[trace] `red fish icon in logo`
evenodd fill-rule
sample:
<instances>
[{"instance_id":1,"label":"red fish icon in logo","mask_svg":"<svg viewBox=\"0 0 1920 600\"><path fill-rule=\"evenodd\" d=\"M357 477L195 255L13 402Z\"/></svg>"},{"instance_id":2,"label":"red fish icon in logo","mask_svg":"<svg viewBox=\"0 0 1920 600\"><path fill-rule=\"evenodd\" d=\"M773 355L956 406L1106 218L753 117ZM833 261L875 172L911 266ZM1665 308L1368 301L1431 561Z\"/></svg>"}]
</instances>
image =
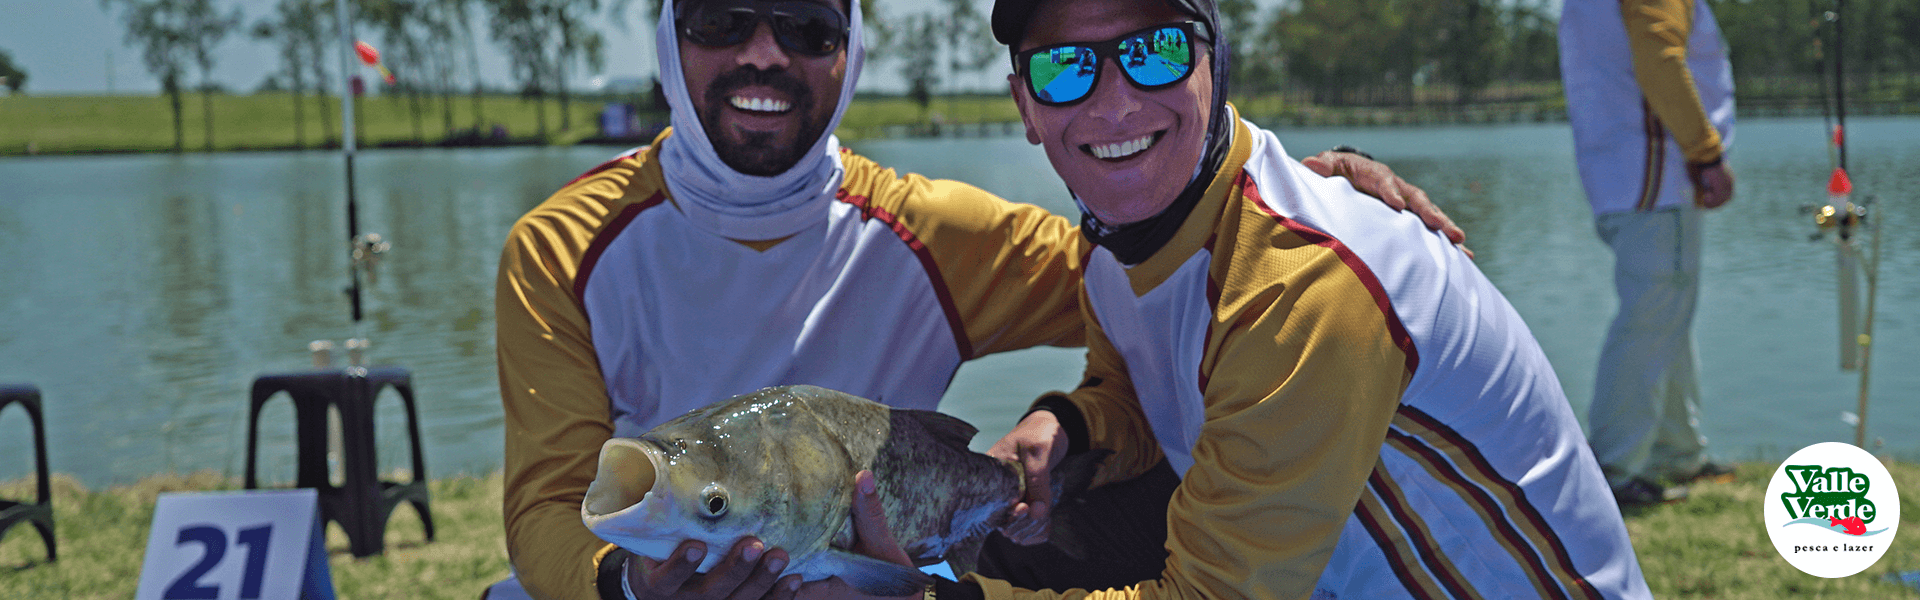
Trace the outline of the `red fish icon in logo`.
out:
<instances>
[{"instance_id":1,"label":"red fish icon in logo","mask_svg":"<svg viewBox=\"0 0 1920 600\"><path fill-rule=\"evenodd\" d=\"M1831 524L1836 527L1844 527L1847 534L1859 536L1865 534L1865 528L1863 520L1860 517L1856 516L1843 519L1830 517Z\"/></svg>"}]
</instances>

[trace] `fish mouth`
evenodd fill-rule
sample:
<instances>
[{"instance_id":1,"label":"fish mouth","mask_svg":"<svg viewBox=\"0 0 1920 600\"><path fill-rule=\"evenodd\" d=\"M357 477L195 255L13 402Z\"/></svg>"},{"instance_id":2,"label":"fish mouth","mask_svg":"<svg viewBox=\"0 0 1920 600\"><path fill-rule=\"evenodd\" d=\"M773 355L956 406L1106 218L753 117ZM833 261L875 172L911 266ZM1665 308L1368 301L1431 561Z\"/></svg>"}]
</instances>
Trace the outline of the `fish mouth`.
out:
<instances>
[{"instance_id":1,"label":"fish mouth","mask_svg":"<svg viewBox=\"0 0 1920 600\"><path fill-rule=\"evenodd\" d=\"M663 488L663 481L658 475L664 466L665 460L660 450L639 440L630 438L612 438L603 444L599 458L597 473L584 498L582 507L583 515L590 527L596 519L601 520L637 507L649 493Z\"/></svg>"},{"instance_id":2,"label":"fish mouth","mask_svg":"<svg viewBox=\"0 0 1920 600\"><path fill-rule=\"evenodd\" d=\"M584 525L596 535L641 554L663 559L673 551L675 541L633 535L647 529L653 506L666 503L670 494L665 473L667 461L663 451L653 444L630 438L612 438L603 444L599 458L597 472L582 501L581 512Z\"/></svg>"}]
</instances>

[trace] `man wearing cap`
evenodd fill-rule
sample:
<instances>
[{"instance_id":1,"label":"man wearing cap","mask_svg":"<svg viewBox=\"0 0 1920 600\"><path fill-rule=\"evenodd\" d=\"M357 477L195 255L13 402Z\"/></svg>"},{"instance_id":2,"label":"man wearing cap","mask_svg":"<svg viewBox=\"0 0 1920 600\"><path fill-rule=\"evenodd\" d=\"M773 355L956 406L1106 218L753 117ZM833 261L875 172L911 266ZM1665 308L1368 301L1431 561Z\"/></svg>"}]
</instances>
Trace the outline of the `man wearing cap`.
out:
<instances>
[{"instance_id":1,"label":"man wearing cap","mask_svg":"<svg viewBox=\"0 0 1920 600\"><path fill-rule=\"evenodd\" d=\"M511 561L522 587L539 598L791 596L796 578L779 579L787 556L748 538L728 549L687 542L668 557L637 558L593 537L580 522L580 501L593 477L599 447L611 436L632 437L695 407L769 385L822 385L907 408L933 409L962 360L1037 345L1083 345L1078 289L1088 245L1067 221L1037 207L1010 203L962 183L899 174L839 147L831 133L851 99L864 54L859 4L804 0L695 0L663 5L655 39L674 126L651 145L610 161L569 184L515 223L503 250L496 295L497 349L505 418L505 523ZM1423 196L1376 163L1339 153L1323 157L1316 168L1347 173L1391 198Z\"/></svg>"},{"instance_id":2,"label":"man wearing cap","mask_svg":"<svg viewBox=\"0 0 1920 600\"><path fill-rule=\"evenodd\" d=\"M1083 297L1089 353L1085 382L1072 392L1049 394L989 454L1025 462L1026 472L1041 474L1072 452L1111 450L1102 479L1128 479L1164 459L1180 479L1165 509L1167 558L1160 574L1105 590L1029 590L979 573L936 585L937 598L1616 598L1649 596L1621 517L1548 362L1517 313L1459 249L1378 203L1362 203L1346 182L1321 177L1288 158L1276 136L1240 118L1224 100L1228 57L1211 0L998 0L993 12L994 34L1013 51L1012 89L1032 143L1041 145L1083 210L1083 233L1096 245L1085 266ZM1019 543L1043 539L1047 485L1030 480L1024 517L1002 530ZM866 526L863 539L885 535Z\"/></svg>"}]
</instances>

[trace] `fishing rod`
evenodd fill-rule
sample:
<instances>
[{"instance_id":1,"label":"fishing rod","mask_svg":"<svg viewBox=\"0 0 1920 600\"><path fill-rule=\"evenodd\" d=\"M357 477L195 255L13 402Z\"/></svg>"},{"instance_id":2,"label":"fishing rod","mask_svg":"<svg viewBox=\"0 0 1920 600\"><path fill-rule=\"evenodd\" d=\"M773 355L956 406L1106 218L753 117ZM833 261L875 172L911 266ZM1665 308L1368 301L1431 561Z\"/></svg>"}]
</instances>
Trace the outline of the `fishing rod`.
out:
<instances>
[{"instance_id":1,"label":"fishing rod","mask_svg":"<svg viewBox=\"0 0 1920 600\"><path fill-rule=\"evenodd\" d=\"M347 231L350 247L358 238L358 215L355 186L355 154L356 146L354 105L355 99L354 84L357 78L353 73L353 56L354 48L351 19L346 0L335 0L336 15L340 34L342 81L340 90L342 110L342 152L344 157ZM363 319L361 283L358 264L350 260L349 267L350 284L346 291L350 298L352 319L356 327Z\"/></svg>"},{"instance_id":2,"label":"fishing rod","mask_svg":"<svg viewBox=\"0 0 1920 600\"><path fill-rule=\"evenodd\" d=\"M1865 448L1871 368L1872 335L1875 318L1879 257L1880 219L1868 223L1868 207L1875 199L1869 195L1857 203L1852 201L1853 186L1847 170L1845 47L1844 13L1846 0L1834 0L1834 9L1824 12L1816 23L1815 50L1815 67L1821 86L1822 103L1826 118L1829 155L1832 169L1827 188L1829 201L1815 210L1815 222L1820 231L1812 237L1816 241L1827 238L1830 230L1836 249L1836 280L1838 297L1840 360L1842 370L1860 370L1860 380L1856 412L1843 414L1843 419L1856 426L1855 446ZM1832 23L1834 84L1829 97L1821 41L1821 22ZM1858 235L1862 231L1871 237L1871 250L1865 253L1860 250ZM1863 278L1867 288L1863 315L1858 286Z\"/></svg>"},{"instance_id":3,"label":"fishing rod","mask_svg":"<svg viewBox=\"0 0 1920 600\"><path fill-rule=\"evenodd\" d=\"M352 321L355 329L354 338L345 341L350 366L358 366L364 361L364 353L369 344L363 332L364 310L362 276L364 270L369 284L377 282L376 267L381 256L391 247L378 233L362 234L359 229L355 173L356 136L355 105L360 80L354 73L355 59L378 66L377 52L365 44L355 42L352 30L352 22L347 0L334 0L341 44L341 82L340 89L342 120L341 147L345 169L346 221L349 246L349 285L342 291L349 296ZM393 77L381 66L381 72L390 83Z\"/></svg>"}]
</instances>

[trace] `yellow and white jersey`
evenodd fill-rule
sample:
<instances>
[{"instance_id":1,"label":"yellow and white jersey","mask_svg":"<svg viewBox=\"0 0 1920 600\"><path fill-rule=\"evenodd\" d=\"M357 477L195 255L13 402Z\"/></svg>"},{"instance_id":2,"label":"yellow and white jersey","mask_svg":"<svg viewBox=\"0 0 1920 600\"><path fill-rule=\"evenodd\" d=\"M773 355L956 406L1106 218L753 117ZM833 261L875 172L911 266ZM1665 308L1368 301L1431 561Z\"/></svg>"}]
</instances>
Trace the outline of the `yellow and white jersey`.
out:
<instances>
[{"instance_id":1,"label":"yellow and white jersey","mask_svg":"<svg viewBox=\"0 0 1920 600\"><path fill-rule=\"evenodd\" d=\"M1726 47L1707 0L1564 0L1558 35L1561 67L1580 175L1594 214L1655 210L1692 202L1692 186L1686 171L1687 162L1704 163L1719 159L1732 144L1735 116L1733 79Z\"/></svg>"},{"instance_id":2,"label":"yellow and white jersey","mask_svg":"<svg viewBox=\"0 0 1920 600\"><path fill-rule=\"evenodd\" d=\"M962 360L1037 345L1081 345L1084 333L1077 292L1088 245L1072 224L1035 206L1010 203L964 183L899 175L849 151L838 155L846 174L839 193L818 222L785 239L746 242L722 238L688 223L661 177L656 144L613 160L563 188L516 223L505 245L497 288L498 360L506 423L506 520L510 554L523 584L543 598L591 598L596 561L612 547L591 535L580 522L580 500L594 476L599 447L609 436L636 436L693 408L763 387L788 384L820 385L907 408L933 409Z\"/></svg>"},{"instance_id":3,"label":"yellow and white jersey","mask_svg":"<svg viewBox=\"0 0 1920 600\"><path fill-rule=\"evenodd\" d=\"M1319 177L1287 156L1274 135L1242 120L1230 154L1180 231L1150 259L1127 268L1100 247L1089 258L1085 284L1089 354L1087 381L1066 396L1085 422L1089 449L1113 450L1101 480L1132 477L1165 457L1183 478L1168 507L1168 562L1161 578L1124 589L1064 594L1105 598L1641 598L1648 594L1621 517L1548 361L1515 310L1462 252L1415 217L1362 198L1344 179ZM1021 591L975 576L987 597L1052 597L1056 593Z\"/></svg>"}]
</instances>

